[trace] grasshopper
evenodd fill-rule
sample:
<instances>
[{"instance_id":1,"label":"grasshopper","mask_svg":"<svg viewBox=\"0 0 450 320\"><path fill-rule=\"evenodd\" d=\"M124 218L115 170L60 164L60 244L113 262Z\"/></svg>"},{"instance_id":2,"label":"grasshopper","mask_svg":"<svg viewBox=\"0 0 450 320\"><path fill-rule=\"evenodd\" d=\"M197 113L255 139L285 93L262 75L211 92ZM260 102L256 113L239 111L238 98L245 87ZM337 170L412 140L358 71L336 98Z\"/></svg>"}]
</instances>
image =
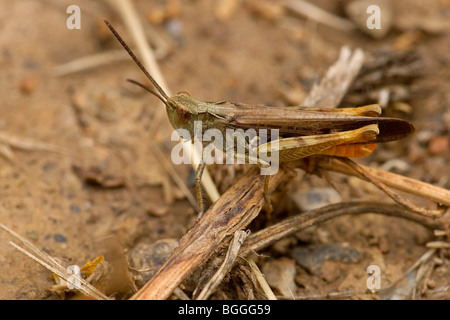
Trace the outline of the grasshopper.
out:
<instances>
[{"instance_id":1,"label":"grasshopper","mask_svg":"<svg viewBox=\"0 0 450 320\"><path fill-rule=\"evenodd\" d=\"M257 149L259 155L269 154L276 152L280 163L296 160L318 154L345 157L362 157L368 155L374 150L377 143L393 141L405 137L414 132L413 124L401 119L384 117L378 117L381 113L381 108L376 104L353 108L328 109L298 106L286 107L276 107L235 103L227 101L207 102L192 97L184 91L169 97L149 73L113 27L105 21L110 30L150 81L156 90L133 80L127 80L150 92L164 103L169 120L174 129L186 129L194 137L194 122L201 121L201 129L203 133L210 128L216 129L226 135L226 129L278 129L280 137L276 142L276 148L273 147L274 141L259 145ZM205 167L205 160L202 155L201 162L196 171L196 191L199 210L201 214L204 209L201 186L201 177ZM261 157L254 158L246 154L241 156L252 161L262 168L266 168L271 165ZM270 212L271 206L268 189L270 175L266 174L264 180L264 197Z\"/></svg>"}]
</instances>

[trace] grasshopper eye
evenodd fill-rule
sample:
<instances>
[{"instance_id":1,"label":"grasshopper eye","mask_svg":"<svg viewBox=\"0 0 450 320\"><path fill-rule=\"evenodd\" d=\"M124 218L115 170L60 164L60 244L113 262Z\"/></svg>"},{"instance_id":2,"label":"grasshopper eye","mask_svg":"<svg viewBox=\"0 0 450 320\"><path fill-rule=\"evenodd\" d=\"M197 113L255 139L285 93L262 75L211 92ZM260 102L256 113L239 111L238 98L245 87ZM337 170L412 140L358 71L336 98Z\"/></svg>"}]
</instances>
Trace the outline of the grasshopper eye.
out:
<instances>
[{"instance_id":1,"label":"grasshopper eye","mask_svg":"<svg viewBox=\"0 0 450 320\"><path fill-rule=\"evenodd\" d=\"M181 91L176 94L178 95L187 96L191 96L190 95L189 93L184 91Z\"/></svg>"},{"instance_id":2,"label":"grasshopper eye","mask_svg":"<svg viewBox=\"0 0 450 320\"><path fill-rule=\"evenodd\" d=\"M191 113L189 111L185 106L178 104L177 103L176 114L179 120L183 123L187 122L191 117Z\"/></svg>"}]
</instances>

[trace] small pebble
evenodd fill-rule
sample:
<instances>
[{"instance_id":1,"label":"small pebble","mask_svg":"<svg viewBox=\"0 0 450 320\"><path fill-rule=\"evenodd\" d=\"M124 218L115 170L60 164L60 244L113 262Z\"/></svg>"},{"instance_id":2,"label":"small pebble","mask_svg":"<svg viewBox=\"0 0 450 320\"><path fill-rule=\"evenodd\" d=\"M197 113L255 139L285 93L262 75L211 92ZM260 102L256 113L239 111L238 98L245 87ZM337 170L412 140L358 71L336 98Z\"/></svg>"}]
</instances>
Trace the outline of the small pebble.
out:
<instances>
[{"instance_id":1,"label":"small pebble","mask_svg":"<svg viewBox=\"0 0 450 320\"><path fill-rule=\"evenodd\" d=\"M168 213L169 208L168 206L164 206L152 205L147 209L147 213L152 216L157 216L155 217L163 216Z\"/></svg>"},{"instance_id":2,"label":"small pebble","mask_svg":"<svg viewBox=\"0 0 450 320\"><path fill-rule=\"evenodd\" d=\"M25 60L23 64L26 69L39 69L40 65L37 61L31 60Z\"/></svg>"},{"instance_id":3,"label":"small pebble","mask_svg":"<svg viewBox=\"0 0 450 320\"><path fill-rule=\"evenodd\" d=\"M269 21L273 21L278 20L284 16L285 10L282 2L277 3L276 1L258 0L248 1L246 4L250 11L256 15L261 18Z\"/></svg>"},{"instance_id":4,"label":"small pebble","mask_svg":"<svg viewBox=\"0 0 450 320\"><path fill-rule=\"evenodd\" d=\"M231 18L239 7L240 7L240 0L220 0L216 2L215 14L216 18L220 21L225 21Z\"/></svg>"},{"instance_id":5,"label":"small pebble","mask_svg":"<svg viewBox=\"0 0 450 320\"><path fill-rule=\"evenodd\" d=\"M316 209L332 203L337 203L341 201L341 198L337 191L332 188L317 188L304 192L297 193L293 195L293 199L298 208L303 211L308 211Z\"/></svg>"},{"instance_id":6,"label":"small pebble","mask_svg":"<svg viewBox=\"0 0 450 320\"><path fill-rule=\"evenodd\" d=\"M380 167L381 170L388 171L396 170L403 173L408 171L410 169L410 165L406 161L399 159L391 159L387 161Z\"/></svg>"},{"instance_id":7,"label":"small pebble","mask_svg":"<svg viewBox=\"0 0 450 320\"><path fill-rule=\"evenodd\" d=\"M43 167L43 170L47 172L51 171L52 170L56 167L56 164L51 162L47 162Z\"/></svg>"},{"instance_id":8,"label":"small pebble","mask_svg":"<svg viewBox=\"0 0 450 320\"><path fill-rule=\"evenodd\" d=\"M180 19L169 19L165 24L166 29L171 36L178 40L179 40L182 38L183 34L183 25Z\"/></svg>"},{"instance_id":9,"label":"small pebble","mask_svg":"<svg viewBox=\"0 0 450 320\"><path fill-rule=\"evenodd\" d=\"M178 245L178 241L175 239L162 239L153 243L149 243L142 241L129 251L128 254L130 265L137 270L148 270L146 271L140 271L135 275L137 284L140 286L144 285L156 272L164 263L169 257L171 253Z\"/></svg>"},{"instance_id":10,"label":"small pebble","mask_svg":"<svg viewBox=\"0 0 450 320\"><path fill-rule=\"evenodd\" d=\"M297 264L308 270L309 272L319 274L322 264L326 261L335 261L347 263L356 263L360 261L362 256L356 249L338 244L320 244L307 247L298 247L292 250L291 255L297 262Z\"/></svg>"},{"instance_id":11,"label":"small pebble","mask_svg":"<svg viewBox=\"0 0 450 320\"><path fill-rule=\"evenodd\" d=\"M64 235L59 234L55 234L54 236L54 240L57 242L62 243L67 241L66 237L62 236Z\"/></svg>"},{"instance_id":12,"label":"small pebble","mask_svg":"<svg viewBox=\"0 0 450 320\"><path fill-rule=\"evenodd\" d=\"M433 137L430 141L428 148L429 153L432 155L438 155L447 153L449 150L449 137L445 136L436 136L438 137Z\"/></svg>"},{"instance_id":13,"label":"small pebble","mask_svg":"<svg viewBox=\"0 0 450 320\"><path fill-rule=\"evenodd\" d=\"M71 212L76 214L80 213L81 210L80 209L78 205L74 204L73 203L70 207Z\"/></svg>"},{"instance_id":14,"label":"small pebble","mask_svg":"<svg viewBox=\"0 0 450 320\"><path fill-rule=\"evenodd\" d=\"M153 7L152 9L147 15L148 20L153 24L160 24L164 22L169 19L175 18L179 16L181 11L181 6L178 0L167 0L169 1L165 1L165 5L158 7Z\"/></svg>"},{"instance_id":15,"label":"small pebble","mask_svg":"<svg viewBox=\"0 0 450 320\"><path fill-rule=\"evenodd\" d=\"M21 91L22 92L26 94L30 94L34 92L36 89L39 83L39 79L37 75L33 74L29 74L19 82L18 86Z\"/></svg>"}]
</instances>

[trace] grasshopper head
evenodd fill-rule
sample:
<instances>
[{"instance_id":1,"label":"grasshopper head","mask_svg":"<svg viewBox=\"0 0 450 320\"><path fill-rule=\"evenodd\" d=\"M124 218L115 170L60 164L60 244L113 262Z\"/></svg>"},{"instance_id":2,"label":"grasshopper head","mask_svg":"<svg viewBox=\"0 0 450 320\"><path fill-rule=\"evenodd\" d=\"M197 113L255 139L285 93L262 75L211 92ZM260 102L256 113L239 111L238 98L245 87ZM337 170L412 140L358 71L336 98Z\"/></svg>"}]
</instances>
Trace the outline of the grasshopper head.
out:
<instances>
[{"instance_id":1,"label":"grasshopper head","mask_svg":"<svg viewBox=\"0 0 450 320\"><path fill-rule=\"evenodd\" d=\"M182 128L184 127L184 124L188 123L195 111L193 107L193 99L185 92L181 92L176 95L172 97L168 97L165 93L160 87L158 92L151 88L132 79L127 79L128 81L141 87L151 93L164 103L170 121L172 125L175 129Z\"/></svg>"},{"instance_id":2,"label":"grasshopper head","mask_svg":"<svg viewBox=\"0 0 450 320\"><path fill-rule=\"evenodd\" d=\"M187 128L190 132L192 121L190 121L192 116L197 114L198 104L198 100L191 97L185 92L181 92L172 97L169 97L149 73L132 51L109 22L105 20L106 24L113 34L138 66L150 81L155 89L149 87L134 80L127 80L143 88L153 94L165 104L168 116L172 125L175 129L182 128Z\"/></svg>"},{"instance_id":3,"label":"grasshopper head","mask_svg":"<svg viewBox=\"0 0 450 320\"><path fill-rule=\"evenodd\" d=\"M195 114L195 110L192 107L192 99L186 92L181 92L176 95L168 99L166 105L167 113L170 121L174 129L183 128L189 129L188 128L192 115Z\"/></svg>"}]
</instances>

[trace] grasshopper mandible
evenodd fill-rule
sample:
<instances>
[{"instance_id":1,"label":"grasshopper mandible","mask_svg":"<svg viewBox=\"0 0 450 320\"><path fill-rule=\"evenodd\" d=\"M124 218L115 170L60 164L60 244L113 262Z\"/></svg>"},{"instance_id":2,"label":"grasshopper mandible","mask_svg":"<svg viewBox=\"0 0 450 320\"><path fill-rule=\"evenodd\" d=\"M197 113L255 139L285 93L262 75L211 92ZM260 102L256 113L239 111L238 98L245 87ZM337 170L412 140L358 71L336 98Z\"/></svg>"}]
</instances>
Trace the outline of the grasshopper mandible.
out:
<instances>
[{"instance_id":1,"label":"grasshopper mandible","mask_svg":"<svg viewBox=\"0 0 450 320\"><path fill-rule=\"evenodd\" d=\"M194 138L194 121L201 121L202 125L201 129L203 133L210 128L216 128L225 135L227 129L278 129L280 136L275 150L272 145L272 141L258 146L258 154L277 152L279 163L296 160L318 154L345 157L362 157L371 153L375 148L376 143L398 140L414 132L414 126L407 121L395 118L378 117L381 113L381 109L377 104L353 108L328 109L296 106L290 107L276 107L235 103L227 101L207 102L191 97L186 92L181 92L171 97L167 95L149 73L113 27L106 20L105 22L111 31L153 85L156 90L133 80L128 81L140 86L154 95L164 103L169 120L174 129L187 129ZM205 165L205 160L202 155L201 162L196 171L196 191L199 210L203 212L204 207L200 182ZM266 174L264 180L264 195L266 203L271 211L271 205L268 189L270 175ZM261 157L256 159L256 165L265 169L271 165ZM249 155L243 155L248 159Z\"/></svg>"}]
</instances>

